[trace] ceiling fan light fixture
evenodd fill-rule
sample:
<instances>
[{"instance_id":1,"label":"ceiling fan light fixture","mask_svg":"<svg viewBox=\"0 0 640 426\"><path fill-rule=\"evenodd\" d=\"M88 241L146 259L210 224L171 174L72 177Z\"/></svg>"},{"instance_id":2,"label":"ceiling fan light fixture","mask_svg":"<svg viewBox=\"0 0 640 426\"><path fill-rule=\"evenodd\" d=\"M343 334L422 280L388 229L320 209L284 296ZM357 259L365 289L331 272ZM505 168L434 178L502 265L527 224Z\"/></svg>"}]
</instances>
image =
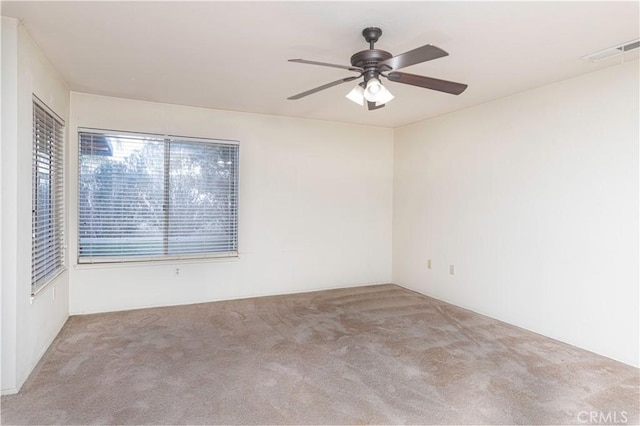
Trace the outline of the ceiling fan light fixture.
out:
<instances>
[{"instance_id":1,"label":"ceiling fan light fixture","mask_svg":"<svg viewBox=\"0 0 640 426\"><path fill-rule=\"evenodd\" d=\"M345 96L358 105L365 106L371 111L382 107L395 97L382 85L380 76L384 77L393 82L434 90L455 95L459 95L466 90L467 85L455 82L401 72L397 70L447 56L447 52L435 46L428 44L395 56L388 52L374 47L382 33L380 28L372 27L363 29L362 34L370 48L351 55L350 61L351 65L344 65L290 58L290 62L344 69L360 75L343 78L286 98L290 100L297 100L332 87L364 77L362 81ZM626 51L638 48L638 41L620 46L617 50Z\"/></svg>"},{"instance_id":2,"label":"ceiling fan light fixture","mask_svg":"<svg viewBox=\"0 0 640 426\"><path fill-rule=\"evenodd\" d=\"M365 89L359 85L356 85L346 96L348 99L361 106L364 106L364 91Z\"/></svg>"},{"instance_id":3,"label":"ceiling fan light fixture","mask_svg":"<svg viewBox=\"0 0 640 426\"><path fill-rule=\"evenodd\" d=\"M375 102L377 106L383 105L392 100L394 97L386 87L382 85L382 84L378 78L372 78L367 81L366 86L364 90L364 98L369 102Z\"/></svg>"},{"instance_id":4,"label":"ceiling fan light fixture","mask_svg":"<svg viewBox=\"0 0 640 426\"><path fill-rule=\"evenodd\" d=\"M379 91L375 101L377 106L383 105L394 99L394 97L391 93L386 87L382 86L381 87L380 91Z\"/></svg>"},{"instance_id":5,"label":"ceiling fan light fixture","mask_svg":"<svg viewBox=\"0 0 640 426\"><path fill-rule=\"evenodd\" d=\"M364 96L366 100L372 102L376 102L379 94L383 87L379 79L374 77L368 80L366 84L366 87L364 91Z\"/></svg>"}]
</instances>

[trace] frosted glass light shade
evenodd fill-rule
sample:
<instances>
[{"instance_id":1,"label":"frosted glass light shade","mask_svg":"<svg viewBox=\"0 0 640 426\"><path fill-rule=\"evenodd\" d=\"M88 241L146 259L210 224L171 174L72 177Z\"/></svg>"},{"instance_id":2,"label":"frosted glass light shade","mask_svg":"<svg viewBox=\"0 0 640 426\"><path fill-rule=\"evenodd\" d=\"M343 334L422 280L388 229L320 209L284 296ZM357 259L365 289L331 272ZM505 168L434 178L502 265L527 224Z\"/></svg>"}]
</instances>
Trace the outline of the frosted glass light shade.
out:
<instances>
[{"instance_id":1,"label":"frosted glass light shade","mask_svg":"<svg viewBox=\"0 0 640 426\"><path fill-rule=\"evenodd\" d=\"M393 99L394 97L389 90L385 88L377 78L371 78L367 83L366 87L364 91L364 97L367 101L376 103L377 107L378 106L385 104Z\"/></svg>"},{"instance_id":2,"label":"frosted glass light shade","mask_svg":"<svg viewBox=\"0 0 640 426\"><path fill-rule=\"evenodd\" d=\"M371 78L367 83L364 92L364 96L366 100L372 102L376 102L378 94L383 87L380 81L376 78Z\"/></svg>"},{"instance_id":3,"label":"frosted glass light shade","mask_svg":"<svg viewBox=\"0 0 640 426\"><path fill-rule=\"evenodd\" d=\"M381 86L381 88L376 97L376 105L379 106L385 104L390 101L394 98L390 91L383 86Z\"/></svg>"},{"instance_id":4,"label":"frosted glass light shade","mask_svg":"<svg viewBox=\"0 0 640 426\"><path fill-rule=\"evenodd\" d=\"M356 103L361 106L365 105L364 104L364 90L366 90L359 85L356 85L346 96L348 99Z\"/></svg>"}]
</instances>

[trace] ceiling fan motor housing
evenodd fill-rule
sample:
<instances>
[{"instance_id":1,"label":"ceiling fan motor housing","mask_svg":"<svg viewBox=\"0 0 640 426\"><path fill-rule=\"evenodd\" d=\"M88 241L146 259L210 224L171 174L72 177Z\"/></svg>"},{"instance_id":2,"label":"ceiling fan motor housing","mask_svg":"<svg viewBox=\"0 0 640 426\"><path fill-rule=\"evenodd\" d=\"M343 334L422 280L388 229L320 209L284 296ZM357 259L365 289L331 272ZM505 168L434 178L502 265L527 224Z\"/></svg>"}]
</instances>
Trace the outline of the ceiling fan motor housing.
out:
<instances>
[{"instance_id":1,"label":"ceiling fan motor housing","mask_svg":"<svg viewBox=\"0 0 640 426\"><path fill-rule=\"evenodd\" d=\"M387 51L376 49L369 49L354 54L351 58L351 62L352 66L361 68L365 70L364 76L366 81L373 77L377 78L379 74L378 64L392 57L393 55Z\"/></svg>"}]
</instances>

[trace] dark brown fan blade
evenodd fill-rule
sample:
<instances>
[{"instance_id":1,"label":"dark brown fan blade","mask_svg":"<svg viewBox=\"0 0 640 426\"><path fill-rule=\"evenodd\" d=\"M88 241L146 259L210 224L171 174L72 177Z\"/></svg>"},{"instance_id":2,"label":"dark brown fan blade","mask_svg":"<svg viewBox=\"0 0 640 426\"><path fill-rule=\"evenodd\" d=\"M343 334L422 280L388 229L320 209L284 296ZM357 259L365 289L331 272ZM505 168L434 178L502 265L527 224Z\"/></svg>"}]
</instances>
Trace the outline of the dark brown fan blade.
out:
<instances>
[{"instance_id":1,"label":"dark brown fan blade","mask_svg":"<svg viewBox=\"0 0 640 426\"><path fill-rule=\"evenodd\" d=\"M288 62L293 62L313 65L317 65L337 68L344 69L357 72L361 72L365 71L362 68L350 66L341 65L328 63L313 61L306 60L302 59L289 59Z\"/></svg>"},{"instance_id":2,"label":"dark brown fan blade","mask_svg":"<svg viewBox=\"0 0 640 426\"><path fill-rule=\"evenodd\" d=\"M395 70L442 57L449 56L447 52L433 45L426 45L401 54L395 56L380 63L379 66L386 67L390 69Z\"/></svg>"},{"instance_id":3,"label":"dark brown fan blade","mask_svg":"<svg viewBox=\"0 0 640 426\"><path fill-rule=\"evenodd\" d=\"M468 86L464 84L443 80L417 75L398 72L392 72L387 75L387 78L391 81L407 84L457 95L461 94Z\"/></svg>"},{"instance_id":4,"label":"dark brown fan blade","mask_svg":"<svg viewBox=\"0 0 640 426\"><path fill-rule=\"evenodd\" d=\"M347 82L352 81L360 77L361 76L352 76L335 81L315 88L298 94L287 98L289 100L296 100L301 98L315 93L337 85Z\"/></svg>"},{"instance_id":5,"label":"dark brown fan blade","mask_svg":"<svg viewBox=\"0 0 640 426\"><path fill-rule=\"evenodd\" d=\"M379 109L385 106L385 104L383 104L378 106L377 107L375 102L374 102L367 101L367 106L369 111Z\"/></svg>"}]
</instances>

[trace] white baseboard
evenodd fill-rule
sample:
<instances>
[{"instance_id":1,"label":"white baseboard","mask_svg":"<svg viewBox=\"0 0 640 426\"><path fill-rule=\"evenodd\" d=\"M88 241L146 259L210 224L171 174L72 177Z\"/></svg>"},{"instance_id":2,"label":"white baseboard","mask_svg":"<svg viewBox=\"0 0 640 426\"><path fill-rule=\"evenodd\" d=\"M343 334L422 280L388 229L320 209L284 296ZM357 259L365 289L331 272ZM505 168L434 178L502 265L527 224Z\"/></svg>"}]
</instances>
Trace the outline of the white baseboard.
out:
<instances>
[{"instance_id":1,"label":"white baseboard","mask_svg":"<svg viewBox=\"0 0 640 426\"><path fill-rule=\"evenodd\" d=\"M0 395L10 395L18 393L19 389L17 388L8 388L4 389L1 389L0 391Z\"/></svg>"}]
</instances>

